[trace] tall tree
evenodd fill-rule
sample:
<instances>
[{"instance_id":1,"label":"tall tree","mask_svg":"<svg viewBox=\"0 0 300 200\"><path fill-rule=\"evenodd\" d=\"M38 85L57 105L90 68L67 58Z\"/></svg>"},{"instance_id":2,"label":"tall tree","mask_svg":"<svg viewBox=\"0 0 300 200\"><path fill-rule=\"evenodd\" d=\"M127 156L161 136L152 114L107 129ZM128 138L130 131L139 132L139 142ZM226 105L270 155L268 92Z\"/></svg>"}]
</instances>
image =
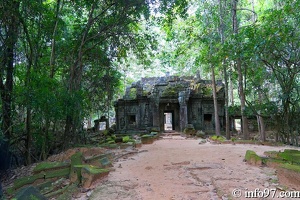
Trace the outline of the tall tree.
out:
<instances>
[{"instance_id":1,"label":"tall tree","mask_svg":"<svg viewBox=\"0 0 300 200\"><path fill-rule=\"evenodd\" d=\"M237 70L238 76L238 83L240 100L241 106L242 126L242 130L244 139L249 139L248 120L248 119L245 113L246 107L246 97L244 91L244 84L242 68L242 62L239 54L235 62L235 66ZM234 34L236 39L237 39L236 48L239 49L240 42L238 41L239 31L239 27L237 15L237 5L238 1L236 0L232 0L232 12L233 30Z\"/></svg>"},{"instance_id":2,"label":"tall tree","mask_svg":"<svg viewBox=\"0 0 300 200\"><path fill-rule=\"evenodd\" d=\"M1 19L0 23L1 29L1 37L0 45L1 43L0 58L1 67L0 70L0 87L2 106L2 131L6 137L6 138L10 138L12 134L12 125L13 127L12 118L12 103L13 81L14 67L16 60L15 53L16 55L16 44L18 40L19 26L19 13L20 1L13 1L5 0L1 1L0 8L0 13Z\"/></svg>"}]
</instances>

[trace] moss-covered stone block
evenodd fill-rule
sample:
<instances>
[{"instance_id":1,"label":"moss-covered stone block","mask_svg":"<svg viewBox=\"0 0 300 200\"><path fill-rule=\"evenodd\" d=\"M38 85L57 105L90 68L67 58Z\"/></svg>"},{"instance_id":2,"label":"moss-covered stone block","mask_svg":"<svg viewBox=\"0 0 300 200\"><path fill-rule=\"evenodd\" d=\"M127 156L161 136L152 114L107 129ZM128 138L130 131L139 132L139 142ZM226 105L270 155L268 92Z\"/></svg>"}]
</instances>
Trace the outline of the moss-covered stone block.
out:
<instances>
[{"instance_id":1,"label":"moss-covered stone block","mask_svg":"<svg viewBox=\"0 0 300 200\"><path fill-rule=\"evenodd\" d=\"M73 167L76 165L81 165L83 162L83 156L82 152L78 152L74 154L71 157L71 163L70 176L70 180L72 183L77 182L81 182L81 175L80 171L79 171L75 168Z\"/></svg>"},{"instance_id":2,"label":"moss-covered stone block","mask_svg":"<svg viewBox=\"0 0 300 200\"><path fill-rule=\"evenodd\" d=\"M65 169L60 169L52 171L46 172L45 175L45 179L53 178L62 177L68 177L70 173L70 168L63 168Z\"/></svg>"},{"instance_id":3,"label":"moss-covered stone block","mask_svg":"<svg viewBox=\"0 0 300 200\"><path fill-rule=\"evenodd\" d=\"M92 159L87 162L90 166L91 165L102 168L108 168L113 167L113 166L109 158L104 155L106 154L98 156L97 157Z\"/></svg>"},{"instance_id":4,"label":"moss-covered stone block","mask_svg":"<svg viewBox=\"0 0 300 200\"><path fill-rule=\"evenodd\" d=\"M136 140L134 146L136 148L140 148L142 146L142 142L140 140Z\"/></svg>"},{"instance_id":5,"label":"moss-covered stone block","mask_svg":"<svg viewBox=\"0 0 300 200\"><path fill-rule=\"evenodd\" d=\"M42 173L38 174L35 174L37 175L23 177L15 180L13 184L13 189L16 190L19 188L20 188L26 185L34 183L37 179L41 179L44 178L45 175Z\"/></svg>"},{"instance_id":6,"label":"moss-covered stone block","mask_svg":"<svg viewBox=\"0 0 300 200\"><path fill-rule=\"evenodd\" d=\"M191 136L195 136L197 131L198 130L193 129L195 128L187 127L189 128L185 128L184 131L185 134Z\"/></svg>"},{"instance_id":7,"label":"moss-covered stone block","mask_svg":"<svg viewBox=\"0 0 300 200\"><path fill-rule=\"evenodd\" d=\"M223 142L227 139L226 138L222 136L218 135L213 135L213 137L212 135L210 139L214 141Z\"/></svg>"},{"instance_id":8,"label":"moss-covered stone block","mask_svg":"<svg viewBox=\"0 0 300 200\"><path fill-rule=\"evenodd\" d=\"M156 139L159 137L159 133L157 132L152 131L149 135Z\"/></svg>"},{"instance_id":9,"label":"moss-covered stone block","mask_svg":"<svg viewBox=\"0 0 300 200\"><path fill-rule=\"evenodd\" d=\"M40 193L39 190L38 190L34 187L33 186L29 186L29 187L24 188L17 192L16 196L12 199L23 200L47 200L47 198Z\"/></svg>"},{"instance_id":10,"label":"moss-covered stone block","mask_svg":"<svg viewBox=\"0 0 300 200\"><path fill-rule=\"evenodd\" d=\"M20 188L26 185L32 184L39 179L44 179L44 180L53 178L62 177L68 177L70 173L70 168L66 168L64 169L59 169L51 171L45 172L41 172L38 174L37 174L30 176L23 177L14 181L12 192L15 191Z\"/></svg>"},{"instance_id":11,"label":"moss-covered stone block","mask_svg":"<svg viewBox=\"0 0 300 200\"><path fill-rule=\"evenodd\" d=\"M141 140L142 144L152 144L154 142L154 138L150 135L143 135L142 137L141 135Z\"/></svg>"},{"instance_id":12,"label":"moss-covered stone block","mask_svg":"<svg viewBox=\"0 0 300 200\"><path fill-rule=\"evenodd\" d=\"M82 182L82 186L85 188L89 188L92 184L94 182L97 180L98 180L107 175L108 175L109 171L109 169L105 169L96 167L95 166L87 165L80 165L82 166L77 166L75 167L81 168Z\"/></svg>"},{"instance_id":13,"label":"moss-covered stone block","mask_svg":"<svg viewBox=\"0 0 300 200\"><path fill-rule=\"evenodd\" d=\"M250 150L247 150L245 156L245 160L248 164L257 166L261 166L263 163L263 159L257 155L254 151Z\"/></svg>"},{"instance_id":14,"label":"moss-covered stone block","mask_svg":"<svg viewBox=\"0 0 300 200\"><path fill-rule=\"evenodd\" d=\"M68 168L70 167L70 163L64 162L44 162L37 164L35 168L33 170L34 174L40 173L42 171L48 171L55 170L61 168Z\"/></svg>"},{"instance_id":15,"label":"moss-covered stone block","mask_svg":"<svg viewBox=\"0 0 300 200\"><path fill-rule=\"evenodd\" d=\"M69 185L66 186L53 191L46 194L45 193L45 197L50 198L58 195L64 193L64 191L66 191L69 186Z\"/></svg>"},{"instance_id":16,"label":"moss-covered stone block","mask_svg":"<svg viewBox=\"0 0 300 200\"><path fill-rule=\"evenodd\" d=\"M106 154L101 154L93 156L86 158L85 157L85 161L84 159L85 163L92 165L94 165L93 163L94 161L98 161L98 160L103 158L105 157L109 159L110 160L114 159L113 158L113 154L111 153L104 153Z\"/></svg>"},{"instance_id":17,"label":"moss-covered stone block","mask_svg":"<svg viewBox=\"0 0 300 200\"><path fill-rule=\"evenodd\" d=\"M279 156L279 152L275 151L268 151L264 152L264 154L265 155L270 158L275 158L275 159L279 157L278 154Z\"/></svg>"},{"instance_id":18,"label":"moss-covered stone block","mask_svg":"<svg viewBox=\"0 0 300 200\"><path fill-rule=\"evenodd\" d=\"M276 168L282 164L286 163L285 162L285 161L277 159L271 158L266 159L266 162L265 162L268 167L271 167Z\"/></svg>"},{"instance_id":19,"label":"moss-covered stone block","mask_svg":"<svg viewBox=\"0 0 300 200\"><path fill-rule=\"evenodd\" d=\"M44 182L40 184L38 184L35 186L43 195L44 192L50 190L48 189L52 187L53 180L49 180L49 181Z\"/></svg>"}]
</instances>

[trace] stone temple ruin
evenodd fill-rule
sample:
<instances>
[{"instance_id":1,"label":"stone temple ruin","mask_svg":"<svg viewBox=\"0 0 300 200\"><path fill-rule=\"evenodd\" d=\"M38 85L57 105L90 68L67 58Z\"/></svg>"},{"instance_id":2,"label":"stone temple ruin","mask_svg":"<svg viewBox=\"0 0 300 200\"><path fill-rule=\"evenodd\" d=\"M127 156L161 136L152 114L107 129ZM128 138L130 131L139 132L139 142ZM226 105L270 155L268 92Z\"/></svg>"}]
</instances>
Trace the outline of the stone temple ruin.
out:
<instances>
[{"instance_id":1,"label":"stone temple ruin","mask_svg":"<svg viewBox=\"0 0 300 200\"><path fill-rule=\"evenodd\" d=\"M115 102L116 120L116 129L117 133L146 133L150 131L157 131L161 132L168 131L182 131L188 127L192 127L197 130L210 131L214 130L215 123L211 81L193 77L164 76L166 77L161 77L143 78L126 89L126 92L123 98ZM224 107L225 98L224 86L221 81L217 81L217 92L218 110L222 130L225 124Z\"/></svg>"}]
</instances>

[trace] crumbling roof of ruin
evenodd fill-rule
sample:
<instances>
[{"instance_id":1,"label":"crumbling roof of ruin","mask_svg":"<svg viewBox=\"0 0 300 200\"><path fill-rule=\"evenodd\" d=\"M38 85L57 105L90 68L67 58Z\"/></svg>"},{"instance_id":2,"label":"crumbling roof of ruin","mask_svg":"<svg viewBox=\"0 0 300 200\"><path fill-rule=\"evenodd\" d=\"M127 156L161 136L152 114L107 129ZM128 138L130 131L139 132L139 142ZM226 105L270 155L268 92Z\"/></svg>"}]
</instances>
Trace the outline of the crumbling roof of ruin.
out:
<instances>
[{"instance_id":1,"label":"crumbling roof of ruin","mask_svg":"<svg viewBox=\"0 0 300 200\"><path fill-rule=\"evenodd\" d=\"M180 92L187 92L191 95L199 95L203 97L212 97L212 84L211 80L204 80L195 78L191 76L180 77L178 76L167 76L165 77L157 77L143 78L139 81L134 83L129 87L127 88L126 93L124 97L126 99L135 99L139 96L143 96L150 97L154 95L158 95L162 98L177 98ZM217 81L216 86L218 95L222 95L224 86L223 81Z\"/></svg>"}]
</instances>

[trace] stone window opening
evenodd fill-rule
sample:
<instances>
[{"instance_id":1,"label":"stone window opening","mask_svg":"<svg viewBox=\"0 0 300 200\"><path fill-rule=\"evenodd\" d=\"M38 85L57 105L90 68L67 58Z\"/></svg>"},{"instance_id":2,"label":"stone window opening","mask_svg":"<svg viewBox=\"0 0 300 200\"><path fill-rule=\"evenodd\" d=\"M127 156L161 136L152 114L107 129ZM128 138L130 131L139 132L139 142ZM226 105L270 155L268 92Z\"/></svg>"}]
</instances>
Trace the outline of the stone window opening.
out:
<instances>
[{"instance_id":1,"label":"stone window opening","mask_svg":"<svg viewBox=\"0 0 300 200\"><path fill-rule=\"evenodd\" d=\"M204 121L209 122L213 121L212 120L212 114L204 114Z\"/></svg>"}]
</instances>

